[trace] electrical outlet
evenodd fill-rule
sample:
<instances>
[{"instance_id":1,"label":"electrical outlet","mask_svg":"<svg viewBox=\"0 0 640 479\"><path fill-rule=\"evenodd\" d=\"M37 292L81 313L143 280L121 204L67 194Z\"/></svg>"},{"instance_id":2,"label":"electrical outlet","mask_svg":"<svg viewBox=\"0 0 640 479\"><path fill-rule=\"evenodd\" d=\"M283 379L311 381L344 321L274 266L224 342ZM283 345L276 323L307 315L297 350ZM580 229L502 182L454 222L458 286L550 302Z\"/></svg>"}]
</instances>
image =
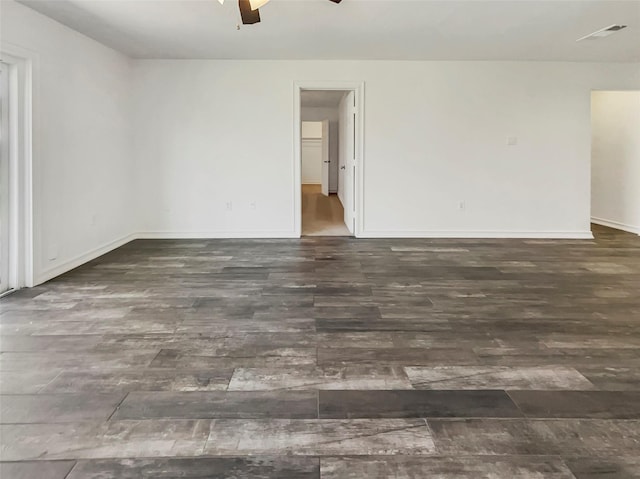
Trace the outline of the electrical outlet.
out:
<instances>
[{"instance_id":1,"label":"electrical outlet","mask_svg":"<svg viewBox=\"0 0 640 479\"><path fill-rule=\"evenodd\" d=\"M510 146L516 146L518 143L518 138L516 137L508 137L507 140L507 145Z\"/></svg>"},{"instance_id":2,"label":"electrical outlet","mask_svg":"<svg viewBox=\"0 0 640 479\"><path fill-rule=\"evenodd\" d=\"M52 261L57 259L58 255L58 248L57 244L53 243L48 246L47 251L47 257L49 261Z\"/></svg>"},{"instance_id":3,"label":"electrical outlet","mask_svg":"<svg viewBox=\"0 0 640 479\"><path fill-rule=\"evenodd\" d=\"M250 206L249 204L251 210L256 210L257 206L255 201L254 201L250 203Z\"/></svg>"},{"instance_id":4,"label":"electrical outlet","mask_svg":"<svg viewBox=\"0 0 640 479\"><path fill-rule=\"evenodd\" d=\"M463 200L458 202L458 208L460 211L464 211L466 208L466 202Z\"/></svg>"},{"instance_id":5,"label":"electrical outlet","mask_svg":"<svg viewBox=\"0 0 640 479\"><path fill-rule=\"evenodd\" d=\"M227 201L226 204L226 210L228 211L232 211L233 207L233 205L231 201Z\"/></svg>"}]
</instances>

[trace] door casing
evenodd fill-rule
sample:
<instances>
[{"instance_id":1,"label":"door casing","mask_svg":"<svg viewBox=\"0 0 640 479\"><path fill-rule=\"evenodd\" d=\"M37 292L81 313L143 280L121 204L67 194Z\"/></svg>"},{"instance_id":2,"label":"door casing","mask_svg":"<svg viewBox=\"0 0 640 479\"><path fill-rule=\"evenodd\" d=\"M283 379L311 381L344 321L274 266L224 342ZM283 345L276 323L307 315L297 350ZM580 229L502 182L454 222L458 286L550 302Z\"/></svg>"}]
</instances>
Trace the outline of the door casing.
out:
<instances>
[{"instance_id":1,"label":"door casing","mask_svg":"<svg viewBox=\"0 0 640 479\"><path fill-rule=\"evenodd\" d=\"M32 140L34 127L33 110L35 91L34 85L40 58L32 52L17 46L5 43L0 50L0 60L4 65L8 78L7 102L8 106L8 147L7 161L9 173L8 226L9 234L8 243L10 252L8 256L8 287L14 290L24 287L31 287L35 285L34 263L34 206L35 202L33 184L34 157Z\"/></svg>"},{"instance_id":2,"label":"door casing","mask_svg":"<svg viewBox=\"0 0 640 479\"><path fill-rule=\"evenodd\" d=\"M9 65L0 61L0 295L14 287L10 272L11 268L10 261L12 250L12 244L10 233L11 229L10 195L11 186L10 175L10 142L9 87Z\"/></svg>"},{"instance_id":3,"label":"door casing","mask_svg":"<svg viewBox=\"0 0 640 479\"><path fill-rule=\"evenodd\" d=\"M330 186L330 167L329 124L329 120L322 120L322 144L321 187L321 193L325 196L329 196Z\"/></svg>"},{"instance_id":4,"label":"door casing","mask_svg":"<svg viewBox=\"0 0 640 479\"><path fill-rule=\"evenodd\" d=\"M365 83L353 81L294 81L293 86L293 102L294 106L293 119L293 146L294 150L293 161L293 190L294 220L293 229L295 237L301 237L302 229L302 197L301 190L302 186L301 169L301 94L302 90L337 91L354 91L356 104L355 108L356 114L355 129L356 133L355 150L355 170L354 213L355 219L354 236L359 237L364 229L364 174L365 162L364 139L364 115Z\"/></svg>"}]
</instances>

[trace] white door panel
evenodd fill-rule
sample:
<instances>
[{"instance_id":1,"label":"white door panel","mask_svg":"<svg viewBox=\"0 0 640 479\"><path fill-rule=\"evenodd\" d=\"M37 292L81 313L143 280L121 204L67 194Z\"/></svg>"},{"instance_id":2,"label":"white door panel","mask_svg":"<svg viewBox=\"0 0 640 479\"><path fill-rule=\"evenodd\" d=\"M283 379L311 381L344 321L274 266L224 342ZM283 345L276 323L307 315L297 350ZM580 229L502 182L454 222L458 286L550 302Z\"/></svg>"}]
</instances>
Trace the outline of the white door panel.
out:
<instances>
[{"instance_id":1,"label":"white door panel","mask_svg":"<svg viewBox=\"0 0 640 479\"><path fill-rule=\"evenodd\" d=\"M355 106L355 94L352 90L346 97L345 105L346 121L346 129L345 148L346 152L344 182L344 221L351 234L354 234L354 230L355 217L354 213L355 205L355 186L356 150L355 133L356 129Z\"/></svg>"},{"instance_id":2,"label":"white door panel","mask_svg":"<svg viewBox=\"0 0 640 479\"><path fill-rule=\"evenodd\" d=\"M329 194L330 170L330 162L329 139L329 121L325 119L322 123L322 156L321 179L321 191L323 195L328 196Z\"/></svg>"},{"instance_id":3,"label":"white door panel","mask_svg":"<svg viewBox=\"0 0 640 479\"><path fill-rule=\"evenodd\" d=\"M8 85L8 67L4 64L0 63L0 294L6 291L10 288L9 281L9 229L9 187L10 183L9 178L9 147L8 142L9 138Z\"/></svg>"}]
</instances>

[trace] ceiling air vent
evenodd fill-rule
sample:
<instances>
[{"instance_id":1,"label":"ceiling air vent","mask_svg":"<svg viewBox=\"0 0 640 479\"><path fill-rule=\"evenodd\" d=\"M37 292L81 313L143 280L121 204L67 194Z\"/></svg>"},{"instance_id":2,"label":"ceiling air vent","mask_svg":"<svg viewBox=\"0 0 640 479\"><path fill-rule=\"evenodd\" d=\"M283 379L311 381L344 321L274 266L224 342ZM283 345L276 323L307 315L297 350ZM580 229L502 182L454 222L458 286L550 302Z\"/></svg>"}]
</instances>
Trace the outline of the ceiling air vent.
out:
<instances>
[{"instance_id":1,"label":"ceiling air vent","mask_svg":"<svg viewBox=\"0 0 640 479\"><path fill-rule=\"evenodd\" d=\"M593 40L609 36L627 27L626 25L619 25L615 24L602 29L597 31L580 38L575 41L589 40Z\"/></svg>"}]
</instances>

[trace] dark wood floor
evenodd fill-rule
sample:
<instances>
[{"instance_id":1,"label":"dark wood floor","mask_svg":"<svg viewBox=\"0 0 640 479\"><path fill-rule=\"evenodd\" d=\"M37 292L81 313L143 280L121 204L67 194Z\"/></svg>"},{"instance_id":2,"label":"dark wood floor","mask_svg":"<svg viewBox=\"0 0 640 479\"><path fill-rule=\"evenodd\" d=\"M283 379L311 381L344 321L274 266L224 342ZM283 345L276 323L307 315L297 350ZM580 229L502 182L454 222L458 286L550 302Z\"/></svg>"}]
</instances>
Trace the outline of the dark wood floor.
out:
<instances>
[{"instance_id":1,"label":"dark wood floor","mask_svg":"<svg viewBox=\"0 0 640 479\"><path fill-rule=\"evenodd\" d=\"M583 479L640 477L640 237L597 227L595 241L507 240L366 240L319 238L294 240L136 241L49 283L2 299L0 326L2 479L171 478L354 479L399 478Z\"/></svg>"}]
</instances>

